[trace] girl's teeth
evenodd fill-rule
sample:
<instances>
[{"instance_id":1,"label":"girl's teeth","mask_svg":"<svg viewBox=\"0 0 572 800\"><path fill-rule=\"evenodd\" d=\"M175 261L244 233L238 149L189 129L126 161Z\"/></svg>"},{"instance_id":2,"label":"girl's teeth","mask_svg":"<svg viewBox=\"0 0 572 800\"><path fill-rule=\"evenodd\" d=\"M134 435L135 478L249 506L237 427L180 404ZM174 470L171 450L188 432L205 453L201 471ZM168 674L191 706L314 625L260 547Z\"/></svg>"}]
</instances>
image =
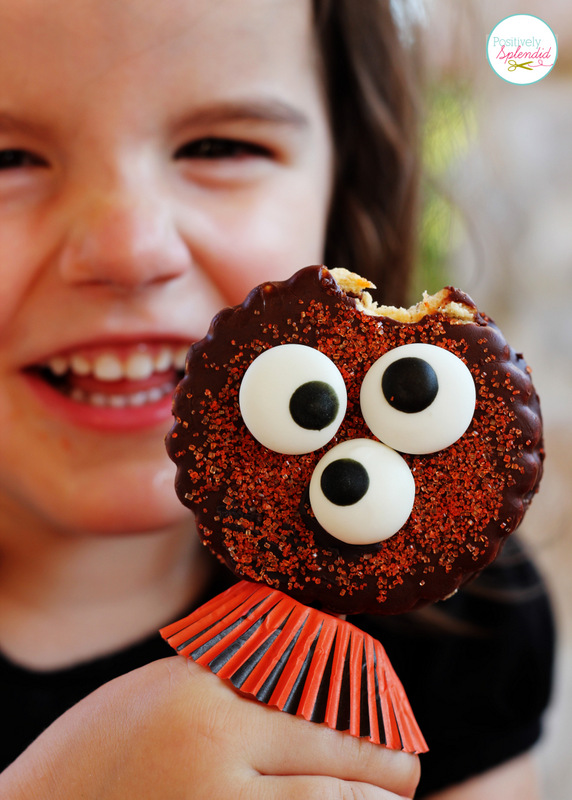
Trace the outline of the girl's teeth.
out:
<instances>
[{"instance_id":1,"label":"girl's teeth","mask_svg":"<svg viewBox=\"0 0 572 800\"><path fill-rule=\"evenodd\" d=\"M185 348L180 348L175 352L173 362L175 369L180 370L185 370L187 351L188 348L184 347Z\"/></svg>"},{"instance_id":2,"label":"girl's teeth","mask_svg":"<svg viewBox=\"0 0 572 800\"><path fill-rule=\"evenodd\" d=\"M85 358L79 355L73 355L70 360L70 368L73 373L77 375L84 376L91 374L92 369L90 362Z\"/></svg>"},{"instance_id":3,"label":"girl's teeth","mask_svg":"<svg viewBox=\"0 0 572 800\"><path fill-rule=\"evenodd\" d=\"M154 367L156 371L161 372L165 371L171 367L173 362L173 355L172 351L168 348L164 346L159 352L155 358L154 363Z\"/></svg>"},{"instance_id":4,"label":"girl's teeth","mask_svg":"<svg viewBox=\"0 0 572 800\"><path fill-rule=\"evenodd\" d=\"M101 407L121 408L142 406L148 404L156 403L168 394L172 393L174 388L169 382L159 387L155 387L149 390L130 394L112 395L107 395L100 393L89 393L77 387L71 390L69 397L76 402L81 403L87 403L94 406Z\"/></svg>"},{"instance_id":5,"label":"girl's teeth","mask_svg":"<svg viewBox=\"0 0 572 800\"><path fill-rule=\"evenodd\" d=\"M109 354L105 354L99 356L94 360L92 370L93 375L98 379L102 381L117 381L124 377L124 370L120 361L115 355ZM72 366L73 369L73 361Z\"/></svg>"},{"instance_id":6,"label":"girl's teeth","mask_svg":"<svg viewBox=\"0 0 572 800\"><path fill-rule=\"evenodd\" d=\"M107 399L105 395L98 393L94 393L89 396L89 400L90 404L95 406L102 407L107 405ZM83 397L83 402L87 402L87 396L82 391Z\"/></svg>"},{"instance_id":7,"label":"girl's teeth","mask_svg":"<svg viewBox=\"0 0 572 800\"><path fill-rule=\"evenodd\" d=\"M142 391L129 396L130 400L130 405L133 407L141 406L148 402L148 393Z\"/></svg>"},{"instance_id":8,"label":"girl's teeth","mask_svg":"<svg viewBox=\"0 0 572 800\"><path fill-rule=\"evenodd\" d=\"M164 393L161 388L157 387L148 390L149 402L158 402L162 398Z\"/></svg>"},{"instance_id":9,"label":"girl's teeth","mask_svg":"<svg viewBox=\"0 0 572 800\"><path fill-rule=\"evenodd\" d=\"M87 402L87 397L86 393L82 390L78 388L73 388L69 395L74 401L79 402Z\"/></svg>"},{"instance_id":10,"label":"girl's teeth","mask_svg":"<svg viewBox=\"0 0 572 800\"><path fill-rule=\"evenodd\" d=\"M111 395L108 401L108 405L114 408L123 408L127 406L127 400L126 396L120 395Z\"/></svg>"},{"instance_id":11,"label":"girl's teeth","mask_svg":"<svg viewBox=\"0 0 572 800\"><path fill-rule=\"evenodd\" d=\"M125 367L125 377L132 380L142 380L150 377L156 369L153 359L147 353L133 353L127 360Z\"/></svg>"},{"instance_id":12,"label":"girl's teeth","mask_svg":"<svg viewBox=\"0 0 572 800\"><path fill-rule=\"evenodd\" d=\"M184 346L175 349L164 345L154 356L148 352L134 352L125 359L120 359L115 353L103 353L91 359L83 355L75 354L69 357L59 356L50 359L45 365L55 376L62 377L70 370L74 374L80 376L87 376L92 375L103 382L111 382L123 379L135 380L144 380L150 377L155 372L164 372L172 367L178 370L184 370L188 347Z\"/></svg>"},{"instance_id":13,"label":"girl's teeth","mask_svg":"<svg viewBox=\"0 0 572 800\"><path fill-rule=\"evenodd\" d=\"M56 357L50 360L49 365L50 370L57 376L62 376L68 371L69 367L69 362L67 358L61 357Z\"/></svg>"}]
</instances>

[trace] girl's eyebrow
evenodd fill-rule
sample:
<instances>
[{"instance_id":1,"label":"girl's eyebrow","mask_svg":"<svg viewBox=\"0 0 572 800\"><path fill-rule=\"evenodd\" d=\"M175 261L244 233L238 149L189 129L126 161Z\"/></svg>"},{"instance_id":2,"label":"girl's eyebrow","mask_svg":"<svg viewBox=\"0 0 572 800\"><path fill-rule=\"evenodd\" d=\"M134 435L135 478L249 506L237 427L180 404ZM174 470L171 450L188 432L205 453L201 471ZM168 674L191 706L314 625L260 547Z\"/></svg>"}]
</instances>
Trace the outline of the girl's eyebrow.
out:
<instances>
[{"instance_id":1,"label":"girl's eyebrow","mask_svg":"<svg viewBox=\"0 0 572 800\"><path fill-rule=\"evenodd\" d=\"M205 125L227 122L257 121L275 123L301 129L308 128L310 119L303 112L294 106L281 100L273 99L245 99L237 101L226 101L198 108L185 116L182 120L182 126Z\"/></svg>"},{"instance_id":2,"label":"girl's eyebrow","mask_svg":"<svg viewBox=\"0 0 572 800\"><path fill-rule=\"evenodd\" d=\"M307 129L310 123L307 115L296 107L282 100L274 99L247 98L243 100L218 102L195 109L181 119L178 126L183 127L197 125L210 125L220 123L257 121L277 124L301 130ZM47 134L47 127L40 123L31 121L0 109L0 132L8 132L17 131L39 136Z\"/></svg>"}]
</instances>

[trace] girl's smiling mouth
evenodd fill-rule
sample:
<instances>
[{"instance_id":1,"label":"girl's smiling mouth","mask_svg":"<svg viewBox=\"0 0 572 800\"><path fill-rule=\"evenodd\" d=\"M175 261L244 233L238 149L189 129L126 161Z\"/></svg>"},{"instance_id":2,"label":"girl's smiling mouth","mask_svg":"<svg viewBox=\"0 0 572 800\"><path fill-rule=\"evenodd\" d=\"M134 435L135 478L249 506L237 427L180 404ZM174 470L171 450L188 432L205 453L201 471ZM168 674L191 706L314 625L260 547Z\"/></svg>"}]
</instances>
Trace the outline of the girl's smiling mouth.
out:
<instances>
[{"instance_id":1,"label":"girl's smiling mouth","mask_svg":"<svg viewBox=\"0 0 572 800\"><path fill-rule=\"evenodd\" d=\"M54 355L38 364L25 369L24 373L37 398L46 406L73 424L104 430L134 430L167 422L170 416L172 394L183 373L188 344L168 342L142 342L131 344L113 344L83 347Z\"/></svg>"}]
</instances>

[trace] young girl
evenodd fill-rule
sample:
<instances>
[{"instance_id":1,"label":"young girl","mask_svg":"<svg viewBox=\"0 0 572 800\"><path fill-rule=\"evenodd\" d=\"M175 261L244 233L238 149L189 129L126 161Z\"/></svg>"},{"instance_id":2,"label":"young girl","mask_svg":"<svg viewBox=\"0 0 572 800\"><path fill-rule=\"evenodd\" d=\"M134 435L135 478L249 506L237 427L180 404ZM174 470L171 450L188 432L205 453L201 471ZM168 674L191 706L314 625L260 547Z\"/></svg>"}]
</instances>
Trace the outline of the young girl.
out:
<instances>
[{"instance_id":1,"label":"young girl","mask_svg":"<svg viewBox=\"0 0 572 800\"><path fill-rule=\"evenodd\" d=\"M173 489L173 467L164 453L163 438L170 425L170 400L188 344L202 337L220 307L238 302L261 280L284 278L308 263L350 267L374 279L388 302L402 302L411 258L416 169L414 114L410 76L387 2L368 0L173 0L155 4L137 0L0 0L0 639L4 764L0 790L4 798L161 798L412 797L418 780L418 759L369 744L245 700L205 670L170 654L155 631L219 590L224 579L204 551ZM510 709L527 706L522 720L509 712L502 734L507 745L483 758L484 731L463 716L463 695L449 699L429 632L396 634L395 651L411 654L411 686L425 705L438 749L428 757L425 792L435 798L536 797L530 756L549 679L542 650L518 609L517 663L534 660L539 688L514 696ZM510 683L512 674L481 659L483 692L474 689L474 675L456 666L495 728L497 710L487 681ZM461 702L464 758L453 747L460 740L453 715L429 710L435 696ZM447 662L455 665L466 639L451 637ZM488 659L512 622L502 615Z\"/></svg>"}]
</instances>

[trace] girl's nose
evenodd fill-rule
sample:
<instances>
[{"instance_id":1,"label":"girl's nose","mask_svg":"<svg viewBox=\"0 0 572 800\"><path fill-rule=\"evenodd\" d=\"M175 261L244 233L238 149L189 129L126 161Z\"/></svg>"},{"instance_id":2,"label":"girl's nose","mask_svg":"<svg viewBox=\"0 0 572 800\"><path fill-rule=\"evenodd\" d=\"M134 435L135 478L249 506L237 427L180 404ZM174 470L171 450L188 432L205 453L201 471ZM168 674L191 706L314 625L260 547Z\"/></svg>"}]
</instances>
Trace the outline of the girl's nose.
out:
<instances>
[{"instance_id":1,"label":"girl's nose","mask_svg":"<svg viewBox=\"0 0 572 800\"><path fill-rule=\"evenodd\" d=\"M111 194L88 198L83 205L74 208L60 252L59 267L63 280L76 285L105 285L121 291L129 291L177 279L188 269L192 257L176 226L169 203L162 203L144 193L131 192L121 196Z\"/></svg>"}]
</instances>

